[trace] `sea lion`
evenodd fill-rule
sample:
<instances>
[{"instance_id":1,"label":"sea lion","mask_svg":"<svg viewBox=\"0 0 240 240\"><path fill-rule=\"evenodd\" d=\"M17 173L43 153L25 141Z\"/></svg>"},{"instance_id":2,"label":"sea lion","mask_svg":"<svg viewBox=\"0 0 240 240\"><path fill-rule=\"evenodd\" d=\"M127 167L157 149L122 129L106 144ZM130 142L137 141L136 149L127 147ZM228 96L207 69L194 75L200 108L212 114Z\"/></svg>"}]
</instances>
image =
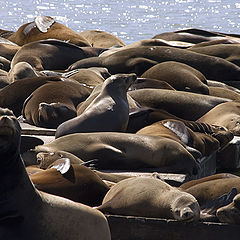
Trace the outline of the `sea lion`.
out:
<instances>
[{"instance_id":1,"label":"sea lion","mask_svg":"<svg viewBox=\"0 0 240 240\"><path fill-rule=\"evenodd\" d=\"M212 96L224 98L233 100L234 101L240 101L240 92L237 92L233 90L221 87L209 87L211 86L208 87L209 91L209 95Z\"/></svg>"},{"instance_id":2,"label":"sea lion","mask_svg":"<svg viewBox=\"0 0 240 240\"><path fill-rule=\"evenodd\" d=\"M183 63L171 61L167 61L155 65L142 74L141 77L146 78L150 78L164 81L170 84L176 90L192 92L203 94L209 94L209 90L207 84L206 78L205 77L202 73L195 69L190 66Z\"/></svg>"},{"instance_id":3,"label":"sea lion","mask_svg":"<svg viewBox=\"0 0 240 240\"><path fill-rule=\"evenodd\" d=\"M8 76L8 72L4 70L0 69L0 89L1 89L10 84L10 82Z\"/></svg>"},{"instance_id":4,"label":"sea lion","mask_svg":"<svg viewBox=\"0 0 240 240\"><path fill-rule=\"evenodd\" d=\"M79 239L79 235L82 238L95 240L96 239L110 239L110 233L107 221L102 213L85 205L71 201L67 199L38 191L34 186L28 176L21 158L19 151L21 132L20 125L16 118L10 110L0 108L0 129L1 133L0 138L1 180L1 203L2 207L0 211L0 239L34 239L38 240L49 239L55 239L64 240L71 236L71 239Z\"/></svg>"},{"instance_id":5,"label":"sea lion","mask_svg":"<svg viewBox=\"0 0 240 240\"><path fill-rule=\"evenodd\" d=\"M0 43L0 56L4 57L10 61L12 60L12 59L16 53L21 47L19 46L6 43Z\"/></svg>"},{"instance_id":6,"label":"sea lion","mask_svg":"<svg viewBox=\"0 0 240 240\"><path fill-rule=\"evenodd\" d=\"M175 219L179 221L195 221L199 220L200 213L200 209L196 199L191 195L179 190L176 188L171 186L160 179L147 177L134 177L121 181L111 188L104 198L102 205L97 208L104 213L122 215L160 218Z\"/></svg>"},{"instance_id":7,"label":"sea lion","mask_svg":"<svg viewBox=\"0 0 240 240\"><path fill-rule=\"evenodd\" d=\"M182 184L181 184L179 188L183 190L185 190L200 183L209 181L219 179L231 178L235 178L239 176L229 173L217 173L219 174L215 174L210 176L204 177L199 179L191 180Z\"/></svg>"},{"instance_id":8,"label":"sea lion","mask_svg":"<svg viewBox=\"0 0 240 240\"><path fill-rule=\"evenodd\" d=\"M76 117L76 108L78 104L86 99L91 93L91 89L77 82L69 80L69 81L50 82L45 84L34 91L25 101L23 105L22 114L28 123L38 126L50 128L56 128L63 122Z\"/></svg>"},{"instance_id":9,"label":"sea lion","mask_svg":"<svg viewBox=\"0 0 240 240\"><path fill-rule=\"evenodd\" d=\"M218 57L222 58L239 66L240 66L240 50L239 43L235 43L237 44L219 44L207 46L197 47L188 50L190 50L199 53L209 55Z\"/></svg>"},{"instance_id":10,"label":"sea lion","mask_svg":"<svg viewBox=\"0 0 240 240\"><path fill-rule=\"evenodd\" d=\"M111 132L119 131L124 132L127 127L129 115L129 109L127 97L126 92L129 87L136 79L136 74L117 74L111 76L103 83L101 91L98 95L85 110L82 114L59 125L57 128L55 136L57 138L68 134L80 132L95 132L99 131L106 132L108 131Z\"/></svg>"},{"instance_id":11,"label":"sea lion","mask_svg":"<svg viewBox=\"0 0 240 240\"><path fill-rule=\"evenodd\" d=\"M219 208L216 213L217 217L218 218L220 222L232 224L240 224L240 194L237 194L234 198L232 202L226 206Z\"/></svg>"},{"instance_id":12,"label":"sea lion","mask_svg":"<svg viewBox=\"0 0 240 240\"><path fill-rule=\"evenodd\" d=\"M137 90L131 91L127 93L138 103L142 106L158 109L164 110L173 115L182 119L195 121L198 119L218 104L230 101L229 99L214 97L206 95L199 94L181 91L176 91L161 89L141 89Z\"/></svg>"},{"instance_id":13,"label":"sea lion","mask_svg":"<svg viewBox=\"0 0 240 240\"><path fill-rule=\"evenodd\" d=\"M40 76L42 76L44 75L34 70L32 66L29 63L25 62L19 62L13 66L8 73L8 77L10 82L15 82L13 81L20 80L26 78L32 78Z\"/></svg>"},{"instance_id":14,"label":"sea lion","mask_svg":"<svg viewBox=\"0 0 240 240\"><path fill-rule=\"evenodd\" d=\"M114 53L108 56L104 57L94 57L80 60L69 66L68 70L79 69L77 68L100 67L106 67L111 74L122 73L130 73L134 72L139 76L143 74L147 70L157 64L162 62L169 61L174 61L184 63L198 70L208 79L222 81L227 81L234 80L236 81L240 79L240 67L226 60L221 58L198 53L184 49L175 48L171 47L159 46L155 46L153 47L144 47L128 48Z\"/></svg>"},{"instance_id":15,"label":"sea lion","mask_svg":"<svg viewBox=\"0 0 240 240\"><path fill-rule=\"evenodd\" d=\"M21 115L22 107L24 102L27 97L29 97L34 90L48 82L55 81L61 81L65 78L62 78L58 76L53 77L41 76L43 77L29 78L23 79L20 81L16 81L5 87L0 91L0 107L8 108L14 112L14 113L17 117Z\"/></svg>"},{"instance_id":16,"label":"sea lion","mask_svg":"<svg viewBox=\"0 0 240 240\"><path fill-rule=\"evenodd\" d=\"M19 27L19 29L14 33L10 36L6 38L20 46L22 46L28 43L40 40L49 39L57 39L65 41L68 41L73 44L84 47L86 46L90 46L90 43L82 36L76 32L66 26L55 21L52 17L48 16L37 16L34 20L33 22L27 23Z\"/></svg>"},{"instance_id":17,"label":"sea lion","mask_svg":"<svg viewBox=\"0 0 240 240\"><path fill-rule=\"evenodd\" d=\"M92 56L98 56L94 53L93 55L91 48L82 48L72 44L59 40L53 40L41 40L26 44L15 54L11 62L11 68L19 62L28 62L34 69L39 71L44 70L64 70L72 64L77 61L84 58Z\"/></svg>"},{"instance_id":18,"label":"sea lion","mask_svg":"<svg viewBox=\"0 0 240 240\"><path fill-rule=\"evenodd\" d=\"M207 181L201 182L201 180L198 184L188 187L190 188L185 189L185 191L193 195L198 201L200 205L203 205L210 201L212 201L217 198L226 193L231 192L232 188L236 188L237 189L237 193L239 193L240 189L240 178L238 177L235 177L231 178L225 178L215 179Z\"/></svg>"},{"instance_id":19,"label":"sea lion","mask_svg":"<svg viewBox=\"0 0 240 240\"><path fill-rule=\"evenodd\" d=\"M233 102L228 102L220 104L216 106L210 110L196 121L203 122L210 124L222 126L226 128L236 136L240 136L240 125L239 127L240 119L240 113L239 111L240 107L240 103L236 101L231 101Z\"/></svg>"},{"instance_id":20,"label":"sea lion","mask_svg":"<svg viewBox=\"0 0 240 240\"><path fill-rule=\"evenodd\" d=\"M89 206L96 206L100 205L103 199L109 188L101 179L97 174L87 167L83 166L79 164L72 164L65 158L57 160L47 169L30 175L31 180L37 189L48 193L70 199L71 200L85 204Z\"/></svg>"},{"instance_id":21,"label":"sea lion","mask_svg":"<svg viewBox=\"0 0 240 240\"><path fill-rule=\"evenodd\" d=\"M179 30L172 32L165 32L154 36L153 39L162 39L170 41L182 41L192 43L199 43L207 41L225 39L226 37L224 34L220 33L207 31L199 29L191 28L189 29L185 29Z\"/></svg>"},{"instance_id":22,"label":"sea lion","mask_svg":"<svg viewBox=\"0 0 240 240\"><path fill-rule=\"evenodd\" d=\"M34 157L38 152L65 151L70 152L86 162L93 159L97 160L94 165L97 169L124 169L128 170L156 168L161 172L184 173L192 175L197 173L199 167L198 163L192 155L179 143L173 140L161 137L153 136L148 136L116 132L96 132L92 133L79 133L71 134L58 138L47 144L36 146L33 150L29 151L23 156L26 166L34 164Z\"/></svg>"},{"instance_id":23,"label":"sea lion","mask_svg":"<svg viewBox=\"0 0 240 240\"><path fill-rule=\"evenodd\" d=\"M37 154L37 160L41 169L47 169L49 165L53 164L55 161L63 158L67 158L69 159L71 164L81 164L85 162L81 160L81 159L74 155L68 152L62 151L57 151L53 152L41 152Z\"/></svg>"},{"instance_id":24,"label":"sea lion","mask_svg":"<svg viewBox=\"0 0 240 240\"><path fill-rule=\"evenodd\" d=\"M114 46L124 46L126 45L122 40L111 34L104 31L96 30L86 30L81 32L80 31L79 35L85 38L89 42L92 47L103 48L110 48Z\"/></svg>"},{"instance_id":25,"label":"sea lion","mask_svg":"<svg viewBox=\"0 0 240 240\"><path fill-rule=\"evenodd\" d=\"M7 59L4 57L0 56L0 69L1 69L8 72L10 69L10 67L11 61Z\"/></svg>"}]
</instances>

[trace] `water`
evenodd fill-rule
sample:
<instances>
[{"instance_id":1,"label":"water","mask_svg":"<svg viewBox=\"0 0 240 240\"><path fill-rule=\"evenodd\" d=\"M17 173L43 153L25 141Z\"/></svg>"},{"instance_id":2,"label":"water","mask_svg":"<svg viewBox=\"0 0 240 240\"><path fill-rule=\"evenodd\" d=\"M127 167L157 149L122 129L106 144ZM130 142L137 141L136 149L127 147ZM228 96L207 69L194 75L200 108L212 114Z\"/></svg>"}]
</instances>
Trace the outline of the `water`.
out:
<instances>
[{"instance_id":1,"label":"water","mask_svg":"<svg viewBox=\"0 0 240 240\"><path fill-rule=\"evenodd\" d=\"M35 16L42 15L52 16L59 22L79 32L86 30L96 29L105 31L115 35L122 39L124 42L128 44L138 40L151 38L155 35L163 32L179 30L185 28L200 28L206 30L230 33L240 33L240 1L228 0L165 0L161 1L155 0L119 0L115 1L97 0L30 0L1 0L0 5L0 28L15 31L24 23L32 21Z\"/></svg>"}]
</instances>

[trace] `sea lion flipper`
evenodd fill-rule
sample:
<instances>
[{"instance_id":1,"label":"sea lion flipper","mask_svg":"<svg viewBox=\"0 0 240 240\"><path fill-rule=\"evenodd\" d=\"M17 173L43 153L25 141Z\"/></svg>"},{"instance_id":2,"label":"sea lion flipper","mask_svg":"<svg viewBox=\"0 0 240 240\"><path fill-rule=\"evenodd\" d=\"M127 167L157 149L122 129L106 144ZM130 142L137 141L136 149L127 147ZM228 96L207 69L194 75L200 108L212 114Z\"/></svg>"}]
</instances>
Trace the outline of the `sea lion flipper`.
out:
<instances>
[{"instance_id":1,"label":"sea lion flipper","mask_svg":"<svg viewBox=\"0 0 240 240\"><path fill-rule=\"evenodd\" d=\"M55 21L52 17L48 16L37 16L34 21L36 25L36 26L39 30L39 31L43 32L43 33L48 31L48 28L52 27L51 26Z\"/></svg>"},{"instance_id":2,"label":"sea lion flipper","mask_svg":"<svg viewBox=\"0 0 240 240\"><path fill-rule=\"evenodd\" d=\"M58 171L63 175L64 174L69 170L71 166L70 159L68 158L62 158L57 160L47 168L54 168Z\"/></svg>"}]
</instances>

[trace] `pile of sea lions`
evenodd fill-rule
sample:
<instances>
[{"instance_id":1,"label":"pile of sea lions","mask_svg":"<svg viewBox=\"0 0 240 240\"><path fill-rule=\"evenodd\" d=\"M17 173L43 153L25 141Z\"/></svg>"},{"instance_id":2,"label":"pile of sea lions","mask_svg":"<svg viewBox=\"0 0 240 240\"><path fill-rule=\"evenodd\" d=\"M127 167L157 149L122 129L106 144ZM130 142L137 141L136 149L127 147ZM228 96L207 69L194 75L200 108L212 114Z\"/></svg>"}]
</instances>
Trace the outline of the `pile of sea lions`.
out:
<instances>
[{"instance_id":1,"label":"pile of sea lions","mask_svg":"<svg viewBox=\"0 0 240 240\"><path fill-rule=\"evenodd\" d=\"M151 39L146 39L127 45L121 40L111 34L102 31L90 30L78 33L47 16L39 16L32 22L24 24L16 32L0 29L0 136L1 182L0 239L69 239L110 239L110 230L104 214L111 214L173 219L180 221L209 221L240 224L240 178L236 175L218 169L219 173L199 179L198 174L202 167L200 159L219 152L227 146L233 138L240 135L240 35L206 31L198 29L189 29L158 34ZM24 140L20 126L21 120L30 126L54 130L56 138L44 143L39 135L39 141ZM172 186L162 180L159 173L184 174L195 180L188 181L179 186ZM146 176L132 177L122 173L127 172L153 173ZM123 174L115 174L115 169Z\"/></svg>"}]
</instances>

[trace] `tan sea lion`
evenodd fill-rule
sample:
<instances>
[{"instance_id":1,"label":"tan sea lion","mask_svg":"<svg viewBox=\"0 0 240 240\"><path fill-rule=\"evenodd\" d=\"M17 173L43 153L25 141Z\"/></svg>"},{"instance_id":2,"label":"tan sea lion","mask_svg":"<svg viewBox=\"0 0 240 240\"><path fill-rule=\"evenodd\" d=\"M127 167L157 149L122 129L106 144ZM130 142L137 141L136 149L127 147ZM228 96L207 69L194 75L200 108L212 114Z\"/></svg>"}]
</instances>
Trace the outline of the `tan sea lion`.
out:
<instances>
[{"instance_id":1,"label":"tan sea lion","mask_svg":"<svg viewBox=\"0 0 240 240\"><path fill-rule=\"evenodd\" d=\"M208 89L209 87L209 94L210 96L214 96L224 98L230 99L234 101L240 101L240 91L239 93L233 90L221 87L210 87L209 85Z\"/></svg>"},{"instance_id":2,"label":"tan sea lion","mask_svg":"<svg viewBox=\"0 0 240 240\"><path fill-rule=\"evenodd\" d=\"M209 111L196 121L203 122L210 124L222 126L226 128L236 136L240 136L240 124L239 126L240 120L240 102L234 101L226 103L224 103L220 104Z\"/></svg>"},{"instance_id":3,"label":"tan sea lion","mask_svg":"<svg viewBox=\"0 0 240 240\"><path fill-rule=\"evenodd\" d=\"M50 165L48 169L30 175L31 180L37 189L51 194L67 198L71 200L85 204L89 206L96 206L100 205L103 199L109 188L101 179L98 175L88 168L79 164L71 164L69 159L64 158L57 160Z\"/></svg>"},{"instance_id":4,"label":"tan sea lion","mask_svg":"<svg viewBox=\"0 0 240 240\"><path fill-rule=\"evenodd\" d=\"M222 207L218 209L216 215L220 222L232 224L240 224L240 194L237 194L234 198L232 202L226 206Z\"/></svg>"},{"instance_id":5,"label":"tan sea lion","mask_svg":"<svg viewBox=\"0 0 240 240\"><path fill-rule=\"evenodd\" d=\"M25 101L23 105L22 114L28 123L38 126L50 128L56 128L62 123L77 116L76 112L76 108L78 104L86 99L91 93L91 89L77 82L69 80L69 81L50 82L45 84L34 91Z\"/></svg>"},{"instance_id":6,"label":"tan sea lion","mask_svg":"<svg viewBox=\"0 0 240 240\"><path fill-rule=\"evenodd\" d=\"M196 199L191 195L172 187L160 179L147 177L135 177L121 181L111 188L104 198L102 205L97 208L104 213L121 215L147 217L174 219L181 221L195 221L199 220L200 213L200 209Z\"/></svg>"},{"instance_id":7,"label":"tan sea lion","mask_svg":"<svg viewBox=\"0 0 240 240\"><path fill-rule=\"evenodd\" d=\"M0 43L0 56L4 57L10 61L12 60L12 59L16 53L21 47L19 46L6 43Z\"/></svg>"},{"instance_id":8,"label":"tan sea lion","mask_svg":"<svg viewBox=\"0 0 240 240\"><path fill-rule=\"evenodd\" d=\"M19 62L27 62L36 70L64 70L72 64L77 61L84 58L92 56L98 56L91 48L82 48L72 44L59 40L53 40L41 40L29 43L24 45L14 56L11 62L11 68Z\"/></svg>"},{"instance_id":9,"label":"tan sea lion","mask_svg":"<svg viewBox=\"0 0 240 240\"><path fill-rule=\"evenodd\" d=\"M238 177L234 177L232 178L224 178L209 180L210 181L199 182L198 184L188 187L190 188L185 189L185 191L193 195L198 201L200 205L203 205L210 201L211 201L217 198L226 193L231 192L232 188L236 188L237 189L237 193L239 193L240 189L240 178Z\"/></svg>"},{"instance_id":10,"label":"tan sea lion","mask_svg":"<svg viewBox=\"0 0 240 240\"><path fill-rule=\"evenodd\" d=\"M170 84L176 90L192 92L203 94L209 94L209 90L207 84L206 78L205 77L202 73L195 69L190 66L183 63L171 61L167 61L155 65L142 74L141 77L145 78L149 78L161 80L166 82Z\"/></svg>"},{"instance_id":11,"label":"tan sea lion","mask_svg":"<svg viewBox=\"0 0 240 240\"><path fill-rule=\"evenodd\" d=\"M222 81L235 81L239 80L240 76L240 67L226 60L221 58L198 53L184 49L175 48L171 47L159 46L154 46L152 47L128 48L121 51L118 51L108 56L104 57L94 57L80 60L69 66L68 70L79 69L77 68L100 67L106 67L111 74L122 73L130 73L134 72L139 76L143 74L147 70L157 64L162 62L169 61L174 61L184 63L198 70L208 79Z\"/></svg>"},{"instance_id":12,"label":"tan sea lion","mask_svg":"<svg viewBox=\"0 0 240 240\"><path fill-rule=\"evenodd\" d=\"M76 32L66 26L55 21L52 17L48 16L37 16L34 20L33 22L27 23L19 27L19 29L14 33L11 36L7 37L7 39L21 46L31 42L47 39L57 39L65 41L68 41L73 44L80 46L90 46L90 43L82 36Z\"/></svg>"},{"instance_id":13,"label":"tan sea lion","mask_svg":"<svg viewBox=\"0 0 240 240\"><path fill-rule=\"evenodd\" d=\"M195 121L206 113L211 109L217 105L221 103L231 101L231 100L223 98L214 97L206 95L199 94L181 91L176 91L161 89L140 89L138 90L131 91L127 93L137 102L142 106L158 109L164 110L171 114L183 119L187 120L191 120Z\"/></svg>"},{"instance_id":14,"label":"tan sea lion","mask_svg":"<svg viewBox=\"0 0 240 240\"><path fill-rule=\"evenodd\" d=\"M121 40L115 36L111 34L104 31L96 30L87 30L80 32L79 35L85 38L89 42L92 47L103 48L109 48L115 46L125 46L126 44Z\"/></svg>"},{"instance_id":15,"label":"tan sea lion","mask_svg":"<svg viewBox=\"0 0 240 240\"><path fill-rule=\"evenodd\" d=\"M44 76L40 77L23 79L20 81L16 81L5 87L0 91L0 107L8 108L14 112L14 113L17 117L21 115L23 104L26 98L29 97L34 90L48 82L55 81L61 81L64 79L58 76L51 77Z\"/></svg>"},{"instance_id":16,"label":"tan sea lion","mask_svg":"<svg viewBox=\"0 0 240 240\"><path fill-rule=\"evenodd\" d=\"M85 110L82 114L61 124L57 128L55 136L57 138L68 134L80 132L98 132L96 131L108 132L106 131L113 132L124 132L127 127L129 115L129 108L126 93L127 90L130 86L136 79L136 74L117 74L111 76L104 82L102 86L101 91L98 95Z\"/></svg>"},{"instance_id":17,"label":"tan sea lion","mask_svg":"<svg viewBox=\"0 0 240 240\"><path fill-rule=\"evenodd\" d=\"M2 207L0 211L0 239L35 239L37 240L52 239L64 240L70 238L76 240L80 238L93 240L102 239L102 240L111 239L108 224L106 219L102 213L85 205L71 201L67 199L38 191L34 186L28 176L21 158L19 151L21 132L20 125L12 112L6 109L0 109L0 129L1 133L0 137L1 181L1 203Z\"/></svg>"},{"instance_id":18,"label":"tan sea lion","mask_svg":"<svg viewBox=\"0 0 240 240\"><path fill-rule=\"evenodd\" d=\"M26 165L34 165L34 157L38 152L65 151L70 152L86 162L93 159L97 160L94 166L99 169L125 169L127 170L157 168L161 172L183 173L190 174L196 174L199 168L198 163L190 153L179 143L173 140L161 137L153 136L148 136L115 132L96 132L92 133L79 133L71 134L58 138L47 144L37 146L32 150L26 153L23 157Z\"/></svg>"}]
</instances>

